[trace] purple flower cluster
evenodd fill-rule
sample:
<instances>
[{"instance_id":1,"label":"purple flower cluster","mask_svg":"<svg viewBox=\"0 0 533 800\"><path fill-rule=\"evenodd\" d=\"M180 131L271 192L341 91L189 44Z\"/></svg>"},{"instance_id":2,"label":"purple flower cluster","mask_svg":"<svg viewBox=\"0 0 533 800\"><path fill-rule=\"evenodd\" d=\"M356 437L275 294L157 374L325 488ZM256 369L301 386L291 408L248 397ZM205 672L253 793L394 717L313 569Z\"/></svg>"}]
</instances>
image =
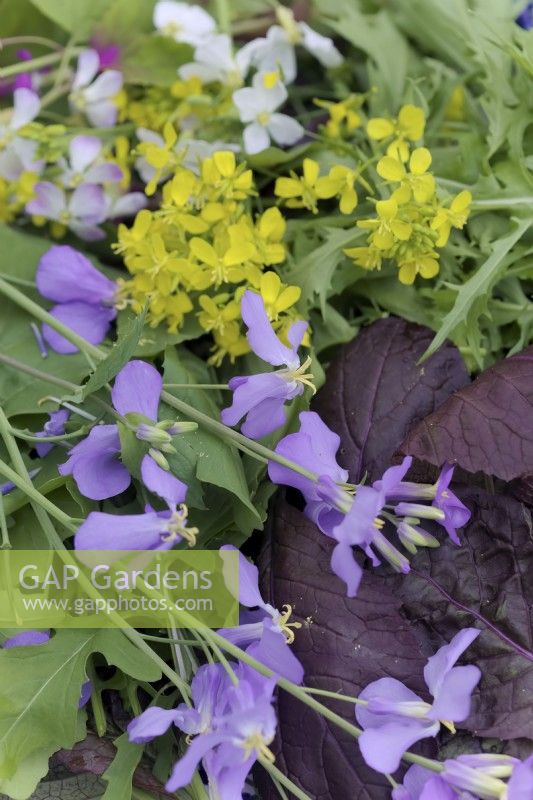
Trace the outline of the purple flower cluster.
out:
<instances>
[{"instance_id":1,"label":"purple flower cluster","mask_svg":"<svg viewBox=\"0 0 533 800\"><path fill-rule=\"evenodd\" d=\"M268 746L273 740L277 723L272 704L276 678L265 678L245 664L231 664L238 683L233 683L221 663L201 666L194 676L191 687L193 707L182 704L175 709L168 710L154 706L149 708L129 724L128 733L130 741L142 744L162 735L174 725L188 736L188 749L175 765L166 786L167 792L174 792L190 783L200 762L208 778L210 796L223 800L234 800L241 797L247 776L259 756L273 762L273 756Z\"/></svg>"},{"instance_id":2,"label":"purple flower cluster","mask_svg":"<svg viewBox=\"0 0 533 800\"><path fill-rule=\"evenodd\" d=\"M270 461L267 469L272 482L297 488L304 495L306 515L315 522L321 531L336 541L331 560L332 569L346 584L348 597L356 596L362 575L362 568L355 559L352 548L358 546L376 567L381 563L376 551L399 571L407 573L410 569L408 560L382 533L387 521L394 527L401 542L411 553L416 553L416 546L438 546L438 540L419 527L421 519L432 520L441 524L455 543L459 544L456 528L466 525L471 513L449 488L454 468L446 464L435 484L416 484L404 480L413 460L407 456L401 464L387 469L382 478L371 485L351 486L347 484L348 473L337 464L336 456L340 443L339 437L329 429L315 412L301 412L300 417L300 430L281 439L274 452L317 475L316 481L276 461Z\"/></svg>"}]
</instances>

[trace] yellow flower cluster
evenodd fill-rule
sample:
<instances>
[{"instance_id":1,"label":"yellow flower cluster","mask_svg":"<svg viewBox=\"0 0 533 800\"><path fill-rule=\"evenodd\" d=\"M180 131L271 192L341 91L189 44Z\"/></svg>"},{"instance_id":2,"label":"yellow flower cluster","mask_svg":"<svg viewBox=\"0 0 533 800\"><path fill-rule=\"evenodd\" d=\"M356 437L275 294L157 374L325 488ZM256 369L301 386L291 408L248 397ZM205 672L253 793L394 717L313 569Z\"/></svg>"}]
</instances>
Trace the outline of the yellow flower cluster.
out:
<instances>
[{"instance_id":1,"label":"yellow flower cluster","mask_svg":"<svg viewBox=\"0 0 533 800\"><path fill-rule=\"evenodd\" d=\"M357 206L358 200L356 184L360 183L367 191L372 192L371 187L362 177L359 171L340 164L333 166L327 175L320 176L320 168L318 163L312 159L306 158L303 162L303 172L301 176L291 170L290 177L280 177L276 180L275 193L288 208L305 208L316 214L318 210L318 201L335 198L339 199L339 207L342 214L351 214Z\"/></svg>"},{"instance_id":2,"label":"yellow flower cluster","mask_svg":"<svg viewBox=\"0 0 533 800\"><path fill-rule=\"evenodd\" d=\"M420 140L424 132L425 120L422 109L407 104L400 111L397 119L374 118L368 121L367 132L371 139L388 142L386 153L377 163L377 173L391 189L390 196L376 202L376 217L359 220L356 224L369 232L366 246L351 248L344 251L358 265L369 270L380 269L384 260L393 260L399 269L399 281L405 284L412 284L417 275L427 279L435 277L439 271L439 254L437 250L447 243L452 227L462 229L468 217L472 198L470 192L462 191L446 206L437 198L435 178L429 170L433 159L428 149L419 146L411 151L411 144Z\"/></svg>"},{"instance_id":3,"label":"yellow flower cluster","mask_svg":"<svg viewBox=\"0 0 533 800\"><path fill-rule=\"evenodd\" d=\"M226 355L232 360L248 351L249 346L240 326L240 300L247 287L261 293L269 316L276 330L284 337L288 326L297 318L294 306L300 295L300 287L283 285L276 272L267 268L283 263L286 256L284 238L286 223L278 207L270 208L255 218L248 212L248 200L256 194L253 173L245 164L237 164L235 155L228 151L217 152L201 161L199 174L176 164L176 155L170 148L145 149L144 156L154 168L165 171L172 164L173 177L163 185L161 207L156 211L143 210L138 213L132 228L120 224L115 251L122 254L131 278L121 282L121 302L138 312L147 302L149 324L154 327L164 323L170 332L176 332L183 324L186 316L194 312L202 329L213 334L214 346L210 362L218 365Z\"/></svg>"}]
</instances>

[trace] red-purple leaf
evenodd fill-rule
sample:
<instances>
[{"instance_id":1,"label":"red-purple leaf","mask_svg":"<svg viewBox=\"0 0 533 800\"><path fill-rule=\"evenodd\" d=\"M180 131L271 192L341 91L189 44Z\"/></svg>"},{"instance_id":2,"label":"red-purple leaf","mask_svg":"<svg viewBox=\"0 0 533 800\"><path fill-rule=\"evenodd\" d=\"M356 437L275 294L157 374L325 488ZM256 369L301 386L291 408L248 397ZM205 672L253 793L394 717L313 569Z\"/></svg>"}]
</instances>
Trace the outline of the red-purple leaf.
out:
<instances>
[{"instance_id":1,"label":"red-purple leaf","mask_svg":"<svg viewBox=\"0 0 533 800\"><path fill-rule=\"evenodd\" d=\"M421 366L416 363L433 339L433 333L428 329L397 318L389 318L378 321L362 331L353 342L343 347L328 371L327 383L316 398L315 409L326 423L341 436L340 463L350 471L352 480L359 480L366 469L370 480L376 480L390 464L393 455L412 427L430 414L455 391L468 384L469 378L461 356L454 346L447 343Z\"/></svg>"},{"instance_id":2,"label":"red-purple leaf","mask_svg":"<svg viewBox=\"0 0 533 800\"><path fill-rule=\"evenodd\" d=\"M481 374L474 382L454 393L443 405L417 425L408 435L401 447L401 451L438 466L446 461L455 463L472 473L481 472L509 481L533 473L533 346L521 353L498 363Z\"/></svg>"}]
</instances>

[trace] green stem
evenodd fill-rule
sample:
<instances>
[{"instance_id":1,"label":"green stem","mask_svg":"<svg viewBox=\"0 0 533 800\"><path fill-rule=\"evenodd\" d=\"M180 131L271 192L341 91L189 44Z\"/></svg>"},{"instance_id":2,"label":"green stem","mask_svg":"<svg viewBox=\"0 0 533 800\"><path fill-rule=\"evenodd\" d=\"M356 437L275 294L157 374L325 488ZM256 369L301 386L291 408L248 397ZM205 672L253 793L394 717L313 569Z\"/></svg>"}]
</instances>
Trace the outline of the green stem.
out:
<instances>
[{"instance_id":1,"label":"green stem","mask_svg":"<svg viewBox=\"0 0 533 800\"><path fill-rule=\"evenodd\" d=\"M60 51L48 54L29 60L16 63L0 69L0 79L4 79L19 74L33 71L59 63L63 57L63 52ZM79 47L73 49L71 55L76 55L82 52L83 48Z\"/></svg>"},{"instance_id":2,"label":"green stem","mask_svg":"<svg viewBox=\"0 0 533 800\"><path fill-rule=\"evenodd\" d=\"M2 540L0 547L2 549L11 549L11 544L8 531L4 505L3 495L0 492L0 529Z\"/></svg>"},{"instance_id":3,"label":"green stem","mask_svg":"<svg viewBox=\"0 0 533 800\"><path fill-rule=\"evenodd\" d=\"M216 11L219 28L222 33L231 33L231 21L229 4L228 0L215 0Z\"/></svg>"},{"instance_id":4,"label":"green stem","mask_svg":"<svg viewBox=\"0 0 533 800\"><path fill-rule=\"evenodd\" d=\"M189 384L167 383L163 383L164 388L191 389L196 389L229 390L228 384Z\"/></svg>"},{"instance_id":5,"label":"green stem","mask_svg":"<svg viewBox=\"0 0 533 800\"><path fill-rule=\"evenodd\" d=\"M72 521L72 519L50 501L35 488L32 483L28 481L12 469L4 462L0 460L0 473L19 488L27 494L32 505L36 504L46 511L59 522L70 530L74 532L77 527Z\"/></svg>"},{"instance_id":6,"label":"green stem","mask_svg":"<svg viewBox=\"0 0 533 800\"><path fill-rule=\"evenodd\" d=\"M25 441L41 443L56 442L80 437L85 435L89 431L92 426L83 426L75 431L67 434L40 437L25 431L10 427L10 433L17 438Z\"/></svg>"},{"instance_id":7,"label":"green stem","mask_svg":"<svg viewBox=\"0 0 533 800\"><path fill-rule=\"evenodd\" d=\"M190 688L186 682L149 646L139 632L132 628L122 628L124 635L134 643L137 647L151 658L159 666L161 670L177 687L180 691L187 705L191 706L190 695Z\"/></svg>"},{"instance_id":8,"label":"green stem","mask_svg":"<svg viewBox=\"0 0 533 800\"><path fill-rule=\"evenodd\" d=\"M0 273L0 277L6 280L6 281L20 285L34 289L36 288L35 282L9 275L4 273Z\"/></svg>"},{"instance_id":9,"label":"green stem","mask_svg":"<svg viewBox=\"0 0 533 800\"><path fill-rule=\"evenodd\" d=\"M319 696L323 696L353 704L368 705L367 701L363 701L358 698L348 696L344 695L331 691L312 688L304 687L304 689L307 694L311 694Z\"/></svg>"},{"instance_id":10,"label":"green stem","mask_svg":"<svg viewBox=\"0 0 533 800\"><path fill-rule=\"evenodd\" d=\"M74 392L79 388L76 384L62 379L33 367L5 354L0 353L0 362L7 366L30 375L40 380Z\"/></svg>"},{"instance_id":11,"label":"green stem","mask_svg":"<svg viewBox=\"0 0 533 800\"><path fill-rule=\"evenodd\" d=\"M61 45L54 41L45 37L29 35L31 36L13 36L0 39L0 50L8 46L15 46L23 44L33 44L43 46L58 51L62 50Z\"/></svg>"},{"instance_id":12,"label":"green stem","mask_svg":"<svg viewBox=\"0 0 533 800\"><path fill-rule=\"evenodd\" d=\"M258 760L267 772L280 784L289 790L294 797L298 798L298 800L311 800L310 796L303 791L272 763L262 756L258 756Z\"/></svg>"}]
</instances>

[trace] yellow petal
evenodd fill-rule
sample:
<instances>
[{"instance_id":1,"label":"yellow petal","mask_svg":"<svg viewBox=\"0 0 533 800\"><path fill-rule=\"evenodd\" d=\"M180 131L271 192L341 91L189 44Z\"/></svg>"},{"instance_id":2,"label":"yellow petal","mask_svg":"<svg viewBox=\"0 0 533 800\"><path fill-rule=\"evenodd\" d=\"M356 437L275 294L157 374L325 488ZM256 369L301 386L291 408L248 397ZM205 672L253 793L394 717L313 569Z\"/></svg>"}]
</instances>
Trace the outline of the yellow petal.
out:
<instances>
[{"instance_id":1,"label":"yellow petal","mask_svg":"<svg viewBox=\"0 0 533 800\"><path fill-rule=\"evenodd\" d=\"M402 284L407 285L413 284L416 276L416 267L414 262L407 262L400 267L399 274L399 280Z\"/></svg>"},{"instance_id":2,"label":"yellow petal","mask_svg":"<svg viewBox=\"0 0 533 800\"><path fill-rule=\"evenodd\" d=\"M303 174L305 182L311 186L314 186L318 178L319 174L319 164L315 161L311 159L307 158L303 160Z\"/></svg>"},{"instance_id":3,"label":"yellow petal","mask_svg":"<svg viewBox=\"0 0 533 800\"><path fill-rule=\"evenodd\" d=\"M471 191L463 190L454 198L451 204L451 210L457 212L466 211L472 203L472 196Z\"/></svg>"},{"instance_id":4,"label":"yellow petal","mask_svg":"<svg viewBox=\"0 0 533 800\"><path fill-rule=\"evenodd\" d=\"M228 178L234 174L236 167L236 163L235 154L230 151L218 151L213 154L213 160L219 172L223 177Z\"/></svg>"},{"instance_id":5,"label":"yellow petal","mask_svg":"<svg viewBox=\"0 0 533 800\"><path fill-rule=\"evenodd\" d=\"M324 176L317 179L315 187L316 194L319 199L328 199L333 197L337 194L339 187L338 182L333 180L326 176Z\"/></svg>"},{"instance_id":6,"label":"yellow petal","mask_svg":"<svg viewBox=\"0 0 533 800\"><path fill-rule=\"evenodd\" d=\"M202 262L214 267L218 265L218 257L213 247L202 239L194 237L190 240L189 245L191 251L195 257Z\"/></svg>"},{"instance_id":7,"label":"yellow petal","mask_svg":"<svg viewBox=\"0 0 533 800\"><path fill-rule=\"evenodd\" d=\"M439 270L439 265L438 261L433 258L428 257L424 257L420 259L419 266L419 271L422 277L426 279L430 279L434 277L438 274Z\"/></svg>"},{"instance_id":8,"label":"yellow petal","mask_svg":"<svg viewBox=\"0 0 533 800\"><path fill-rule=\"evenodd\" d=\"M394 133L394 125L392 121L384 118L373 118L368 121L367 128L368 136L372 139L379 141L390 136Z\"/></svg>"},{"instance_id":9,"label":"yellow petal","mask_svg":"<svg viewBox=\"0 0 533 800\"><path fill-rule=\"evenodd\" d=\"M272 271L268 271L262 275L261 279L260 288L261 294L266 304L274 304L280 291L281 281L278 275Z\"/></svg>"},{"instance_id":10,"label":"yellow petal","mask_svg":"<svg viewBox=\"0 0 533 800\"><path fill-rule=\"evenodd\" d=\"M401 108L398 117L398 123L400 128L406 137L412 141L416 141L422 138L425 126L425 117L423 109L411 104L407 104Z\"/></svg>"},{"instance_id":11,"label":"yellow petal","mask_svg":"<svg viewBox=\"0 0 533 800\"><path fill-rule=\"evenodd\" d=\"M352 187L347 187L341 194L339 209L340 208L341 213L346 214L351 214L357 205L358 200L356 190Z\"/></svg>"},{"instance_id":12,"label":"yellow petal","mask_svg":"<svg viewBox=\"0 0 533 800\"><path fill-rule=\"evenodd\" d=\"M434 194L435 190L435 180L432 174L424 174L417 178L413 183L413 193L417 202L422 203L428 202Z\"/></svg>"},{"instance_id":13,"label":"yellow petal","mask_svg":"<svg viewBox=\"0 0 533 800\"><path fill-rule=\"evenodd\" d=\"M297 197L301 195L302 191L301 185L299 180L293 178L281 177L276 179L275 189L275 193L278 197L287 198Z\"/></svg>"},{"instance_id":14,"label":"yellow petal","mask_svg":"<svg viewBox=\"0 0 533 800\"><path fill-rule=\"evenodd\" d=\"M402 163L398 160L389 156L385 156L377 163L377 171L380 177L387 181L398 182L402 181L406 176L405 169Z\"/></svg>"},{"instance_id":15,"label":"yellow petal","mask_svg":"<svg viewBox=\"0 0 533 800\"><path fill-rule=\"evenodd\" d=\"M406 241L410 238L412 231L412 226L408 223L397 219L391 220L391 230L395 237L401 241Z\"/></svg>"},{"instance_id":16,"label":"yellow petal","mask_svg":"<svg viewBox=\"0 0 533 800\"><path fill-rule=\"evenodd\" d=\"M279 312L284 311L291 307L296 303L297 303L301 295L301 287L291 285L282 290L276 302L276 307Z\"/></svg>"},{"instance_id":17,"label":"yellow petal","mask_svg":"<svg viewBox=\"0 0 533 800\"><path fill-rule=\"evenodd\" d=\"M427 172L432 162L432 157L430 152L427 148L422 147L415 149L411 155L409 164L411 173L415 175L421 175Z\"/></svg>"},{"instance_id":18,"label":"yellow petal","mask_svg":"<svg viewBox=\"0 0 533 800\"><path fill-rule=\"evenodd\" d=\"M398 211L398 207L397 203L393 198L389 198L389 199L376 202L376 210L379 217L384 220L392 220L397 215Z\"/></svg>"}]
</instances>

